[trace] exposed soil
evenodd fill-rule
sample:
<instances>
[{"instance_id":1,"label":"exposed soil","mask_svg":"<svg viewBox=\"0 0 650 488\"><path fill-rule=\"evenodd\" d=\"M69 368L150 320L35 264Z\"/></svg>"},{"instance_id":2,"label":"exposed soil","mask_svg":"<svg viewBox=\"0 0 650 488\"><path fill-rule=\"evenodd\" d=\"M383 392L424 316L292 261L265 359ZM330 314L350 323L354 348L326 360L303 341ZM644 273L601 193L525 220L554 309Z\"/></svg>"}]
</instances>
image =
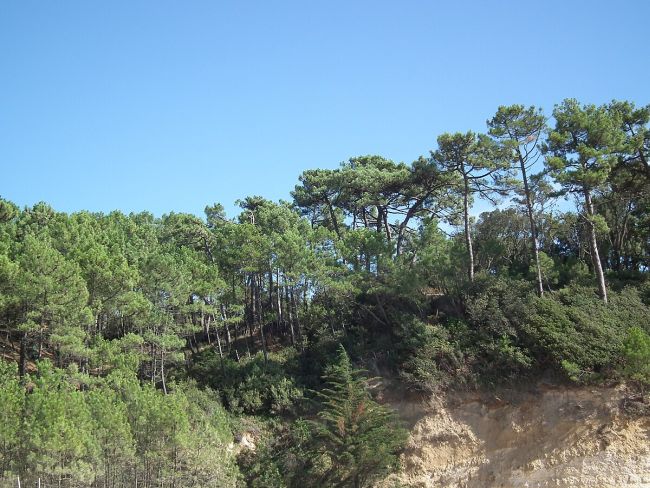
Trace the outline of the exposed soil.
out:
<instances>
[{"instance_id":1,"label":"exposed soil","mask_svg":"<svg viewBox=\"0 0 650 488\"><path fill-rule=\"evenodd\" d=\"M650 406L647 399L634 395L623 386L615 388L579 388L541 384L526 389L505 389L490 393L449 393L440 398L425 400L391 394L385 390L385 400L395 407L412 430L408 446L402 457L403 473L390 477L382 486L445 487L450 488L524 487L578 487L601 488L650 487Z\"/></svg>"}]
</instances>

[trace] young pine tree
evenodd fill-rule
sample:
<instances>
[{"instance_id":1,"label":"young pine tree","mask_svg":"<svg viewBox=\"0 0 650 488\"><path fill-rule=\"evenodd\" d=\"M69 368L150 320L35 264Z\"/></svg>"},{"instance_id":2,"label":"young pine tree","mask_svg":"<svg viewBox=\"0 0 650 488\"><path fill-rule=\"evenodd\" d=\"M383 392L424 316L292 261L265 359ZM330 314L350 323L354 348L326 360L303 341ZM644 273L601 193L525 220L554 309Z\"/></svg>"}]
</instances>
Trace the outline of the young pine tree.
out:
<instances>
[{"instance_id":1,"label":"young pine tree","mask_svg":"<svg viewBox=\"0 0 650 488\"><path fill-rule=\"evenodd\" d=\"M393 412L374 401L368 391L368 380L362 376L362 371L353 368L346 350L341 346L338 353L337 362L329 368L324 378L327 382L327 387L320 392L323 408L319 414L320 420L315 423L315 447L311 453L315 474L312 478L317 486L350 487L359 488L367 485L372 481L396 469L398 462L398 453L407 438L406 430L400 427Z\"/></svg>"}]
</instances>

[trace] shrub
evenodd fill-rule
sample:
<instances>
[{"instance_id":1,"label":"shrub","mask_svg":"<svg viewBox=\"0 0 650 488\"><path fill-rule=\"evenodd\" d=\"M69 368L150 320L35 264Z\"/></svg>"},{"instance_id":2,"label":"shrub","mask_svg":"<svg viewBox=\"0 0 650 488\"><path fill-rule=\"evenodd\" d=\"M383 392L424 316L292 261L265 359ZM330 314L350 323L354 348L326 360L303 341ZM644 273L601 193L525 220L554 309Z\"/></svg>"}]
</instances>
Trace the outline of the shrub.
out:
<instances>
[{"instance_id":1,"label":"shrub","mask_svg":"<svg viewBox=\"0 0 650 488\"><path fill-rule=\"evenodd\" d=\"M623 350L623 355L625 362L623 371L627 377L643 384L650 384L650 336L644 330L639 327L631 327L628 331Z\"/></svg>"},{"instance_id":2,"label":"shrub","mask_svg":"<svg viewBox=\"0 0 650 488\"><path fill-rule=\"evenodd\" d=\"M505 278L479 275L468 291L465 297L466 318L467 324L462 326L462 322L457 320L448 322L452 341L457 343L459 348L466 353L473 373L483 382L494 383L513 379L529 373L535 364L535 360L526 344L523 326L528 317L533 295L530 282Z\"/></svg>"},{"instance_id":3,"label":"shrub","mask_svg":"<svg viewBox=\"0 0 650 488\"><path fill-rule=\"evenodd\" d=\"M597 378L612 372L613 368L620 362L624 343L629 327L646 324L650 311L642 302L635 290L626 289L619 293L611 292L609 304L604 304L595 294L591 288L572 287L550 296L535 299L525 326L530 346L542 364L547 364L565 373L570 378L576 381L583 381Z\"/></svg>"},{"instance_id":4,"label":"shrub","mask_svg":"<svg viewBox=\"0 0 650 488\"><path fill-rule=\"evenodd\" d=\"M397 331L399 338L399 367L401 376L411 386L420 390L433 391L448 384L454 379L458 379L458 375L463 365L464 356L460 350L449 341L450 333L439 325L426 323L413 316L403 316Z\"/></svg>"},{"instance_id":5,"label":"shrub","mask_svg":"<svg viewBox=\"0 0 650 488\"><path fill-rule=\"evenodd\" d=\"M211 351L203 355L191 374L200 381L207 382L209 386L219 392L225 405L234 413L261 414L290 412L295 406L297 401L303 397L303 392L295 377L296 363L295 352L292 348L282 354L270 353L268 361L264 362L264 356L260 353L250 358L243 358L239 362L228 359L223 359L223 366L218 357Z\"/></svg>"}]
</instances>

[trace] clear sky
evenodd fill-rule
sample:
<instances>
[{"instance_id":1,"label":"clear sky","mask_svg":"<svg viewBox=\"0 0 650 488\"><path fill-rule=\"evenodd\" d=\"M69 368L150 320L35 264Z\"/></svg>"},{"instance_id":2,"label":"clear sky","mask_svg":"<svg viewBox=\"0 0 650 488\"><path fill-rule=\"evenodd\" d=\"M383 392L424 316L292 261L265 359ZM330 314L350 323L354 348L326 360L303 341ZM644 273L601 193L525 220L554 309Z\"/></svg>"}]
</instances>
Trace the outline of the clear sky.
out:
<instances>
[{"instance_id":1,"label":"clear sky","mask_svg":"<svg viewBox=\"0 0 650 488\"><path fill-rule=\"evenodd\" d=\"M287 199L302 169L335 166L352 156L374 153L408 163L434 147L436 136L445 131L481 130L498 105L516 103L540 105L548 112L566 96L601 104L615 98L650 104L649 1L401 1L122 1L52 1L6 0L0 3L0 195L22 206L44 200L59 210L130 211L150 210L157 215L175 210L201 214L205 205L220 201L233 214L234 200L250 195Z\"/></svg>"}]
</instances>

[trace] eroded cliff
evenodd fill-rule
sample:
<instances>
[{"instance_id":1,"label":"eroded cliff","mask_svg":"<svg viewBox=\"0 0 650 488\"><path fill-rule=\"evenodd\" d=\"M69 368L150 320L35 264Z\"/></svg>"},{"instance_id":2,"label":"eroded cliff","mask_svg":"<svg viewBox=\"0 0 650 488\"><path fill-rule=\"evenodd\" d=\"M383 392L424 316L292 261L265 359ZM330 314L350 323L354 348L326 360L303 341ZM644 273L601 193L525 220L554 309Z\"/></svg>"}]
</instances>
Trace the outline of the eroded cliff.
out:
<instances>
[{"instance_id":1,"label":"eroded cliff","mask_svg":"<svg viewBox=\"0 0 650 488\"><path fill-rule=\"evenodd\" d=\"M571 388L541 384L523 392L519 389L505 389L490 393L459 393L447 394L424 402L405 398L386 398L412 427L408 446L402 457L403 471L386 481L386 486L402 485L420 487L472 488L503 487L590 487L650 487L650 408L643 398L623 388Z\"/></svg>"}]
</instances>

